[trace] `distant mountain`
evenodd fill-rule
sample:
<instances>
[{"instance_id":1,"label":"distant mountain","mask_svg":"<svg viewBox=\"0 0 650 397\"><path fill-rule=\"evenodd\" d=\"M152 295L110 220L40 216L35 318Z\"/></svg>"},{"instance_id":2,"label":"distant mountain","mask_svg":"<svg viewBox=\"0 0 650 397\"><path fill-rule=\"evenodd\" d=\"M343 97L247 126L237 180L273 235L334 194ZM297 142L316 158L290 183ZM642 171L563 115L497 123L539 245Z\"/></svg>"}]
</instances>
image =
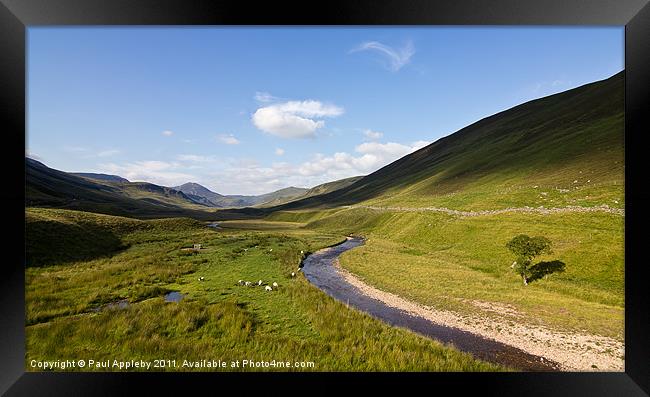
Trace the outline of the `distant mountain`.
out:
<instances>
[{"instance_id":1,"label":"distant mountain","mask_svg":"<svg viewBox=\"0 0 650 397\"><path fill-rule=\"evenodd\" d=\"M108 214L144 218L186 216L198 219L212 219L214 215L206 206L199 204L184 194L173 189L146 183L118 182L101 181L78 176L50 168L40 162L26 157L26 206L34 206L73 209Z\"/></svg>"},{"instance_id":2,"label":"distant mountain","mask_svg":"<svg viewBox=\"0 0 650 397\"><path fill-rule=\"evenodd\" d=\"M287 188L281 189L273 192L257 196L254 196L253 202L252 206L265 206L274 202L286 202L299 197L301 197L310 189L293 187L289 187Z\"/></svg>"},{"instance_id":3,"label":"distant mountain","mask_svg":"<svg viewBox=\"0 0 650 397\"><path fill-rule=\"evenodd\" d=\"M128 182L130 181L120 176L114 175L105 174L97 173L69 173L72 175L83 177L89 179L100 181L117 182Z\"/></svg>"},{"instance_id":4,"label":"distant mountain","mask_svg":"<svg viewBox=\"0 0 650 397\"><path fill-rule=\"evenodd\" d=\"M279 194L276 198L269 200L257 205L259 207L270 207L280 205L294 201L304 199L310 197L332 192L345 187L361 179L364 176L355 176L318 185L310 189L292 188L287 189L296 189L291 191L292 194L286 195ZM279 191L275 193L282 192L283 191Z\"/></svg>"},{"instance_id":5,"label":"distant mountain","mask_svg":"<svg viewBox=\"0 0 650 397\"><path fill-rule=\"evenodd\" d=\"M177 190L189 195L200 197L206 200L212 206L218 207L218 204L225 196L214 192L203 186L197 183L190 182L173 188Z\"/></svg>"},{"instance_id":6,"label":"distant mountain","mask_svg":"<svg viewBox=\"0 0 650 397\"><path fill-rule=\"evenodd\" d=\"M254 206L277 200L286 200L291 198L300 196L305 193L308 189L291 187L282 189L269 193L255 196L251 195L223 195L216 193L197 183L190 182L173 188L191 196L196 196L204 199L205 205L222 208L238 208Z\"/></svg>"}]
</instances>

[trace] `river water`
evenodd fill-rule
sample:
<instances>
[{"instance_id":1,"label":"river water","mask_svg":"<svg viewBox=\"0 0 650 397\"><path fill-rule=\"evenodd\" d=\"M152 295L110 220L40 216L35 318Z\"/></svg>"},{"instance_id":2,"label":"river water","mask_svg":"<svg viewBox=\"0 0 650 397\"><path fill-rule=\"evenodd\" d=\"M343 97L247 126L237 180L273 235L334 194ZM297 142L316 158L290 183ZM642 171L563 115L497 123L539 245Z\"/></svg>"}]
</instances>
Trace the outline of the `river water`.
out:
<instances>
[{"instance_id":1,"label":"river water","mask_svg":"<svg viewBox=\"0 0 650 397\"><path fill-rule=\"evenodd\" d=\"M345 242L325 250L321 250L306 257L302 262L304 275L314 285L336 299L371 315L390 325L407 328L419 334L453 345L460 350L470 353L476 357L487 361L504 365L522 371L560 371L558 364L528 353L520 349L455 328L437 324L423 318L412 315L400 309L389 306L382 302L364 294L354 286L347 282L334 265L334 261L344 252L364 244L363 238L349 238Z\"/></svg>"}]
</instances>

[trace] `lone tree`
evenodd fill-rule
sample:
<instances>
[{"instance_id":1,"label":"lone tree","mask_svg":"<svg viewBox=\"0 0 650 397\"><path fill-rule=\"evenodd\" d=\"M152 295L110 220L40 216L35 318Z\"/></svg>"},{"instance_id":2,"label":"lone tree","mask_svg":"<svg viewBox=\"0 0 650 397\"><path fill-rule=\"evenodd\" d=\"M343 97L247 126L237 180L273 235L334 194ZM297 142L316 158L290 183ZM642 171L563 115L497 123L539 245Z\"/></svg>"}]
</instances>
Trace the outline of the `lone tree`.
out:
<instances>
[{"instance_id":1,"label":"lone tree","mask_svg":"<svg viewBox=\"0 0 650 397\"><path fill-rule=\"evenodd\" d=\"M528 285L529 271L533 258L541 254L548 254L552 253L551 248L551 241L544 237L530 237L521 233L505 244L507 248L517 256L516 260L511 267L522 277L524 285Z\"/></svg>"}]
</instances>

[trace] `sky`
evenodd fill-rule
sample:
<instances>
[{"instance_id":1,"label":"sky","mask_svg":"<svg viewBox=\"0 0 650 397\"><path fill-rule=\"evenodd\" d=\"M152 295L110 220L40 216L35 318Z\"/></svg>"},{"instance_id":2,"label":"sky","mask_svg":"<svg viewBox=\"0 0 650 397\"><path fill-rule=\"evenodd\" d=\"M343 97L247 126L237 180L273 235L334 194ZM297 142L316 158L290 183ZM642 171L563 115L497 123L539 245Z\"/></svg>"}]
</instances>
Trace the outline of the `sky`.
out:
<instances>
[{"instance_id":1,"label":"sky","mask_svg":"<svg viewBox=\"0 0 650 397\"><path fill-rule=\"evenodd\" d=\"M399 158L483 118L522 103L609 77L624 69L624 27L429 27L29 27L27 41L27 155L53 168L69 172L94 172L120 175L132 181L147 181L168 187L195 181L220 194L261 194L290 186L308 187L351 176L369 174Z\"/></svg>"}]
</instances>

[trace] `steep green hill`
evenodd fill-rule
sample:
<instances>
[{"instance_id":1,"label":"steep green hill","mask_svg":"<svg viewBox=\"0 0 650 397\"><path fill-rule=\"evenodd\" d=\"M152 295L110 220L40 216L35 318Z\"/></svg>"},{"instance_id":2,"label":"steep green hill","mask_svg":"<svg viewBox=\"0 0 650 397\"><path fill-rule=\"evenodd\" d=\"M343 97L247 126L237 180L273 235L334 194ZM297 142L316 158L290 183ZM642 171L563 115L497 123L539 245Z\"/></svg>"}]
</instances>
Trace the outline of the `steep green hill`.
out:
<instances>
[{"instance_id":1,"label":"steep green hill","mask_svg":"<svg viewBox=\"0 0 650 397\"><path fill-rule=\"evenodd\" d=\"M585 85L568 91L531 101L483 119L396 161L342 189L275 207L270 210L330 207L360 203L385 206L419 207L436 206L470 210L503 208L529 205L555 207L570 205L623 207L624 159L624 71L605 80Z\"/></svg>"}]
</instances>

